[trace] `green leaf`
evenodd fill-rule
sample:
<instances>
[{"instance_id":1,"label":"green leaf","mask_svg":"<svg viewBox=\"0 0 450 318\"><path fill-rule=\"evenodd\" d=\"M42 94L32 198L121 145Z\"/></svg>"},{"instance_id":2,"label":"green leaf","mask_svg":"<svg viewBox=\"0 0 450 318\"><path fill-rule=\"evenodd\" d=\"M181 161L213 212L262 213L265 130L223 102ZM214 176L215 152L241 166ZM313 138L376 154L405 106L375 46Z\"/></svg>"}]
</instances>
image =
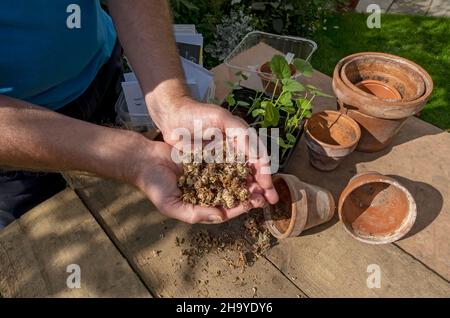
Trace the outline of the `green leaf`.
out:
<instances>
[{"instance_id":1,"label":"green leaf","mask_svg":"<svg viewBox=\"0 0 450 318\"><path fill-rule=\"evenodd\" d=\"M290 92L300 92L305 90L304 86L295 80L291 79L283 79L282 82L283 86L283 90Z\"/></svg>"},{"instance_id":2,"label":"green leaf","mask_svg":"<svg viewBox=\"0 0 450 318\"><path fill-rule=\"evenodd\" d=\"M244 101L239 101L238 100L237 105L246 107L250 105L250 104Z\"/></svg>"},{"instance_id":3,"label":"green leaf","mask_svg":"<svg viewBox=\"0 0 450 318\"><path fill-rule=\"evenodd\" d=\"M312 109L312 105L311 105L310 101L304 98L298 98L296 101L296 103L297 107L303 110L310 110Z\"/></svg>"},{"instance_id":4,"label":"green leaf","mask_svg":"<svg viewBox=\"0 0 450 318\"><path fill-rule=\"evenodd\" d=\"M278 108L276 108L272 102L268 102L265 107L265 114L264 121L267 125L268 126L277 126L279 121L280 116Z\"/></svg>"},{"instance_id":5,"label":"green leaf","mask_svg":"<svg viewBox=\"0 0 450 318\"><path fill-rule=\"evenodd\" d=\"M269 100L265 100L261 102L261 106L264 110L267 106L267 105L273 103Z\"/></svg>"},{"instance_id":6,"label":"green leaf","mask_svg":"<svg viewBox=\"0 0 450 318\"><path fill-rule=\"evenodd\" d=\"M307 87L310 93L316 96L329 97L334 97L331 95L327 94L323 92L318 88L312 85L307 85Z\"/></svg>"},{"instance_id":7,"label":"green leaf","mask_svg":"<svg viewBox=\"0 0 450 318\"><path fill-rule=\"evenodd\" d=\"M291 148L294 146L289 144L288 144L280 137L278 137L278 143L281 147L286 149Z\"/></svg>"},{"instance_id":8,"label":"green leaf","mask_svg":"<svg viewBox=\"0 0 450 318\"><path fill-rule=\"evenodd\" d=\"M243 88L237 83L234 83L229 81L226 81L226 85L232 90L238 90Z\"/></svg>"},{"instance_id":9,"label":"green leaf","mask_svg":"<svg viewBox=\"0 0 450 318\"><path fill-rule=\"evenodd\" d=\"M260 115L264 115L265 111L264 109L256 109L252 111L252 116L255 118L259 116Z\"/></svg>"},{"instance_id":10,"label":"green leaf","mask_svg":"<svg viewBox=\"0 0 450 318\"><path fill-rule=\"evenodd\" d=\"M272 72L278 79L286 79L291 77L291 71L287 62L284 56L280 55L274 55L271 60L269 65Z\"/></svg>"},{"instance_id":11,"label":"green leaf","mask_svg":"<svg viewBox=\"0 0 450 318\"><path fill-rule=\"evenodd\" d=\"M295 144L296 140L295 136L291 135L293 134L287 133L286 136L287 140L288 138L289 143L293 144L294 142Z\"/></svg>"},{"instance_id":12,"label":"green leaf","mask_svg":"<svg viewBox=\"0 0 450 318\"><path fill-rule=\"evenodd\" d=\"M280 109L284 111L289 114L291 114L295 113L295 108L293 107L281 107Z\"/></svg>"},{"instance_id":13,"label":"green leaf","mask_svg":"<svg viewBox=\"0 0 450 318\"><path fill-rule=\"evenodd\" d=\"M242 80L247 80L248 78L249 77L242 72L243 71L239 71L235 73L235 76L237 76Z\"/></svg>"},{"instance_id":14,"label":"green leaf","mask_svg":"<svg viewBox=\"0 0 450 318\"><path fill-rule=\"evenodd\" d=\"M179 0L181 4L183 4L187 9L191 10L195 10L196 11L200 9L191 2L192 1L186 0Z\"/></svg>"},{"instance_id":15,"label":"green leaf","mask_svg":"<svg viewBox=\"0 0 450 318\"><path fill-rule=\"evenodd\" d=\"M287 123L287 126L290 127L297 127L299 124L299 119L295 116L294 116L290 118L289 119Z\"/></svg>"},{"instance_id":16,"label":"green leaf","mask_svg":"<svg viewBox=\"0 0 450 318\"><path fill-rule=\"evenodd\" d=\"M273 109L274 109L273 105L270 101L269 103L266 103L265 108L265 120L270 123L274 120L274 113Z\"/></svg>"},{"instance_id":17,"label":"green leaf","mask_svg":"<svg viewBox=\"0 0 450 318\"><path fill-rule=\"evenodd\" d=\"M303 75L307 77L311 77L313 73L313 68L311 64L307 61L299 58L295 58L293 62L293 63L297 70L299 72Z\"/></svg>"},{"instance_id":18,"label":"green leaf","mask_svg":"<svg viewBox=\"0 0 450 318\"><path fill-rule=\"evenodd\" d=\"M231 94L226 97L226 101L229 106L234 106L236 102L234 98L233 94Z\"/></svg>"},{"instance_id":19,"label":"green leaf","mask_svg":"<svg viewBox=\"0 0 450 318\"><path fill-rule=\"evenodd\" d=\"M334 96L325 93L319 90L315 90L317 91L314 91L314 95L319 96L326 97L330 97L330 98Z\"/></svg>"},{"instance_id":20,"label":"green leaf","mask_svg":"<svg viewBox=\"0 0 450 318\"><path fill-rule=\"evenodd\" d=\"M292 94L290 92L286 92L281 95L279 99L279 103L283 106L291 106L293 105L292 98Z\"/></svg>"},{"instance_id":21,"label":"green leaf","mask_svg":"<svg viewBox=\"0 0 450 318\"><path fill-rule=\"evenodd\" d=\"M253 101L251 107L249 109L247 114L250 114L253 110L258 109L261 105L260 99L258 98L254 100Z\"/></svg>"}]
</instances>

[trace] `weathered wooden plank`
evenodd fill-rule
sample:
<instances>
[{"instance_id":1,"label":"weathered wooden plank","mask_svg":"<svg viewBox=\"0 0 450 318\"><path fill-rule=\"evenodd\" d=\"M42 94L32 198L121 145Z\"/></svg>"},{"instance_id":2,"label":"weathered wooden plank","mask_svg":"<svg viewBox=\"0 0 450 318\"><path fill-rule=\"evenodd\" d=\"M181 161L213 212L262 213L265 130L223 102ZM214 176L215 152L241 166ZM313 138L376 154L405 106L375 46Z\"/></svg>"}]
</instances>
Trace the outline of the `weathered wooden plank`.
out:
<instances>
[{"instance_id":1,"label":"weathered wooden plank","mask_svg":"<svg viewBox=\"0 0 450 318\"><path fill-rule=\"evenodd\" d=\"M199 259L197 265L193 267L189 266L186 257L181 254L183 249L188 248L188 243L195 234L204 229L214 233L221 231L234 231L227 225L190 225L166 218L158 212L143 194L131 187L104 180L97 179L97 182L85 182L84 187L75 190L99 221L103 223L104 227L151 291L158 296L167 297L197 297L201 296L216 297L304 297L303 293L272 265L263 258L259 259L253 266L245 268L232 268L224 258L235 260L239 257L236 252L228 252L218 255L211 253L205 255ZM175 242L177 237L186 241L182 246L177 246Z\"/></svg>"},{"instance_id":2,"label":"weathered wooden plank","mask_svg":"<svg viewBox=\"0 0 450 318\"><path fill-rule=\"evenodd\" d=\"M340 224L336 223L325 230L326 226L314 229L297 238L287 239L283 241L268 252L267 257L284 273L300 286L305 293L312 297L450 297L450 287L448 283L416 260L393 245L381 246L370 246L350 238ZM373 265L379 272L379 285L368 285L368 281L373 284L376 278Z\"/></svg>"},{"instance_id":3,"label":"weathered wooden plank","mask_svg":"<svg viewBox=\"0 0 450 318\"><path fill-rule=\"evenodd\" d=\"M392 176L400 182L412 193L417 205L417 216L416 223L407 237L394 243L448 280L450 280L450 241L447 234L450 227L450 166L447 161L450 154L450 134L415 117L410 117L388 148L376 153L353 152L337 170L327 173L319 172L307 163L307 152L303 139L296 151L288 170L299 176L302 180L323 186L333 192L336 200L348 181L356 173L366 171L377 171L383 174ZM318 72L314 79L314 84L332 95L330 78ZM321 98L314 104L316 112L322 109L335 109L335 100Z\"/></svg>"},{"instance_id":4,"label":"weathered wooden plank","mask_svg":"<svg viewBox=\"0 0 450 318\"><path fill-rule=\"evenodd\" d=\"M344 232L341 224L336 224L337 217L329 224L307 232L305 236L284 241L268 253L267 257L289 277L295 278L302 290L310 296L449 296L450 260L450 245L447 235L450 224L450 181L448 159L450 152L450 135L435 127L416 118L410 118L395 139L391 147L378 153L370 154L355 152L336 170L326 173L315 170L309 163L305 144L303 139L295 151L287 170L304 181L319 185L331 191L337 201L341 192L351 177L360 171L376 171L393 176L405 185L412 193L418 206L418 215L416 223L409 235L395 244L384 246L372 246L357 242ZM383 276L383 281L380 289L369 289L365 283L369 274L365 271L370 263L379 265ZM214 69L218 97L223 98L227 93L227 88L222 84L229 78L230 72L222 65ZM331 79L317 70L312 78L301 80L321 88L325 92L332 94ZM336 99L320 97L314 101L314 112L326 109L336 109ZM272 53L276 52L263 45L259 45L244 53L248 56L258 54L262 50ZM246 84L257 88L260 84L251 78Z\"/></svg>"},{"instance_id":5,"label":"weathered wooden plank","mask_svg":"<svg viewBox=\"0 0 450 318\"><path fill-rule=\"evenodd\" d=\"M344 231L336 216L330 223L308 231L300 237L283 241L266 255L283 273L292 278L305 293L312 297L370 297L374 296L389 297L450 297L450 285L445 279L449 277L449 241L445 233L449 230L448 215L449 209L442 210L443 200L447 200L447 207L450 193L445 192L445 184L438 182L436 174L431 174L434 168L414 161L426 163L435 162L438 169L445 173L444 165L431 158L433 154L426 155L426 160L416 158L411 144L402 144L411 155L402 157L397 153L400 149L396 146L383 157L376 158L374 154L366 154L356 153L346 160L335 172L323 173L316 170L309 164L304 139L293 155L287 171L298 176L301 180L324 187L332 192L336 202L344 186L354 174L361 171L378 171L385 174L392 175L406 186L414 196L418 207L418 219L409 237L394 244L379 246L373 246L356 241ZM381 272L381 288L367 288L367 269L370 264L379 265ZM400 142L406 136L412 136L406 129L395 141ZM438 135L420 138L435 138L434 145L440 145ZM446 199L440 193L448 193ZM438 177L445 181L444 174ZM396 246L406 250L407 254ZM438 272L443 278L433 272Z\"/></svg>"},{"instance_id":6,"label":"weathered wooden plank","mask_svg":"<svg viewBox=\"0 0 450 318\"><path fill-rule=\"evenodd\" d=\"M33 209L0 232L0 294L4 297L151 297L148 291L110 240L77 196L72 190L65 190ZM66 281L71 273L65 272L69 264L77 264L80 268L80 288L68 288Z\"/></svg>"},{"instance_id":7,"label":"weathered wooden plank","mask_svg":"<svg viewBox=\"0 0 450 318\"><path fill-rule=\"evenodd\" d=\"M416 201L418 208L418 215L415 225L408 236L395 244L446 279L450 280L450 241L447 234L450 224L450 166L447 161L450 154L450 134L417 118L413 117L408 119L405 125L394 139L392 145L383 151L371 154L355 152L348 157L338 169L329 173L319 172L309 165L307 153L303 139L295 151L288 170L298 176L304 181L320 185L332 191L336 200L350 178L359 171L375 171L395 177L410 190ZM223 98L227 93L227 88L224 82L231 74L223 64L214 69L216 89L219 98ZM327 93L333 95L331 84L331 78L315 70L313 78L302 78L303 82L317 86ZM326 109L336 109L336 99L320 97L314 100L314 112ZM262 51L272 54L277 52L262 43L245 52L245 56L253 56ZM246 84L256 88L260 85L255 78L250 78Z\"/></svg>"},{"instance_id":8,"label":"weathered wooden plank","mask_svg":"<svg viewBox=\"0 0 450 318\"><path fill-rule=\"evenodd\" d=\"M309 164L306 146L303 138L293 155L287 171L296 175L303 181L318 185L330 190L337 202L341 192L347 183L356 173L364 171L376 171L394 177L410 190L417 203L418 215L416 223L408 237L390 245L382 246L373 246L358 242L345 233L340 223L323 226L324 232L319 232L321 228L310 231L316 234L299 237L297 242L283 242L269 253L268 258L278 266L289 276L299 277L299 286L310 296L351 296L416 297L433 296L446 297L450 296L450 248L447 232L450 227L450 188L449 167L445 162L450 152L450 135L416 118L410 118L394 140L392 147L378 153L367 153L355 152L350 156L334 171L326 173L316 170ZM376 264L380 267L383 279L380 289L369 289L365 283L369 275L366 271L369 264ZM329 78L323 75L318 75L313 78L314 85L330 92ZM333 108L335 100L320 98L315 104L315 111ZM331 224L338 222L336 216ZM398 247L407 252L410 256L402 252ZM433 151L423 151L431 147ZM433 273L434 270L444 279Z\"/></svg>"}]
</instances>

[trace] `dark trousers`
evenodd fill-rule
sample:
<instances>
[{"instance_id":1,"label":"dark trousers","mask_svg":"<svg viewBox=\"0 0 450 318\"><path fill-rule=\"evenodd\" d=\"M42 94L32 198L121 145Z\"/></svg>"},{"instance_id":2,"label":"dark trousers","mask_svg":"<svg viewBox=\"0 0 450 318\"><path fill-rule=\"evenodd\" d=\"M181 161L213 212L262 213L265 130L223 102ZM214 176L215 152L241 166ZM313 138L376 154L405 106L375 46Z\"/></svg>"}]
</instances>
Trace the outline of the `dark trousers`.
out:
<instances>
[{"instance_id":1,"label":"dark trousers","mask_svg":"<svg viewBox=\"0 0 450 318\"><path fill-rule=\"evenodd\" d=\"M17 218L38 204L64 189L66 185L64 178L58 173L52 173L21 171L0 170L0 229L4 227ZM111 57L102 67L94 80L83 94L75 100L57 111L62 114L82 120L100 124L114 123L116 115L114 107L120 91L120 83L123 75L122 60L122 49L117 42Z\"/></svg>"}]
</instances>

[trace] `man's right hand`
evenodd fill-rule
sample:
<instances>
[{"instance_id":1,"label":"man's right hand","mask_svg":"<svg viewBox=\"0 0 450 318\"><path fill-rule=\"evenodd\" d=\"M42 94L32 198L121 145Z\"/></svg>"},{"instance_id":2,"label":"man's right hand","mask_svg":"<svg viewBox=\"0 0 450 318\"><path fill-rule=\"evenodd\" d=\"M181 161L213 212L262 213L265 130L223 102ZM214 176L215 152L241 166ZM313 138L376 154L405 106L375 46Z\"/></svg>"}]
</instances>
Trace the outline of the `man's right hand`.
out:
<instances>
[{"instance_id":1,"label":"man's right hand","mask_svg":"<svg viewBox=\"0 0 450 318\"><path fill-rule=\"evenodd\" d=\"M174 163L171 157L172 147L166 143L160 142L148 141L144 150L138 153L138 157L134 161L132 177L130 181L145 193L162 214L188 223L220 223L235 217L252 208L262 207L265 202L260 192L261 190L253 184L248 185L251 195L249 202L237 206L231 209L227 209L201 206L185 203L181 199L181 191L177 185L178 176L183 172L181 166Z\"/></svg>"}]
</instances>

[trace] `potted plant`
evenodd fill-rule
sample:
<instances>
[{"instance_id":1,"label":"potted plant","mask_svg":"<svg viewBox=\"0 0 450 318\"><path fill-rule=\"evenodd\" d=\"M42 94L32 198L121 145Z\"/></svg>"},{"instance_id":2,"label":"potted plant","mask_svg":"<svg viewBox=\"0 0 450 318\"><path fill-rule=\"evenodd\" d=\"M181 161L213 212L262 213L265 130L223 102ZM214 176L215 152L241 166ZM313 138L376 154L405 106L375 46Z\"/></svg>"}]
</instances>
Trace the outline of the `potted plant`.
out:
<instances>
[{"instance_id":1,"label":"potted plant","mask_svg":"<svg viewBox=\"0 0 450 318\"><path fill-rule=\"evenodd\" d=\"M230 94L226 97L222 106L226 108L236 115L246 120L249 125L256 128L279 128L279 136L277 142L281 149L280 157L280 164L281 170L285 166L292 151L301 136L305 119L310 117L312 113L312 102L316 96L329 96L317 88L311 85L304 85L292 78L292 74L302 75L308 77L312 75L312 67L309 62L298 58L294 59L292 64L288 64L285 57L281 55L274 55L268 64L270 69L270 78L263 77L265 85L263 91L257 91L242 87L241 82L247 79L246 75L241 72L235 73L239 78L237 83L226 82L231 90ZM271 85L273 87L271 91L268 90ZM295 72L291 71L293 66Z\"/></svg>"}]
</instances>

